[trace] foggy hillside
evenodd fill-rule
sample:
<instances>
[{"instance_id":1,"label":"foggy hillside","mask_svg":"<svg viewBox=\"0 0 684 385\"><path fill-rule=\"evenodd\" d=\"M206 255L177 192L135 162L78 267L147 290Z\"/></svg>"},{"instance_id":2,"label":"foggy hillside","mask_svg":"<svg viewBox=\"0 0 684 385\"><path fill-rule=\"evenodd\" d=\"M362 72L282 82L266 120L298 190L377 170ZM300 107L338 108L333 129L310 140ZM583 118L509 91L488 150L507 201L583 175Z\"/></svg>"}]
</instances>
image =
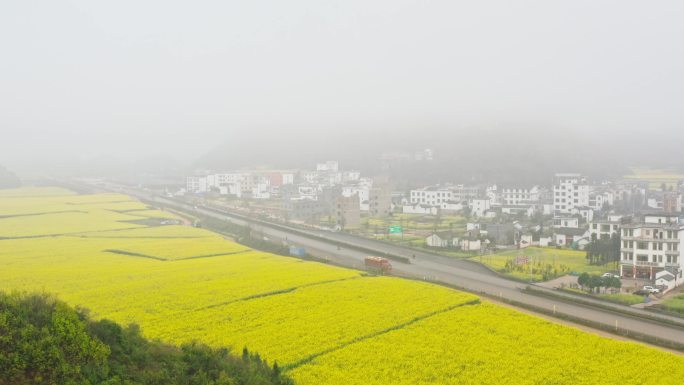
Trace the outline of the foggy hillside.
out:
<instances>
[{"instance_id":1,"label":"foggy hillside","mask_svg":"<svg viewBox=\"0 0 684 385\"><path fill-rule=\"evenodd\" d=\"M346 130L300 133L290 132L270 133L267 141L259 132L246 132L233 136L200 158L193 164L194 168L219 170L266 167L294 168L310 167L316 162L329 159L339 160L343 168L360 170L368 174L389 173L399 180L418 184L442 182L493 182L523 184L536 183L548 183L552 175L560 170L583 173L594 179L627 175L630 166L643 165L658 167L680 167L684 166L677 145L683 134L677 133L644 136L628 135L628 140L611 133L592 132L582 133L576 130L562 129L528 128L519 124L495 128L471 128L448 130L427 129L405 130L396 133L371 131L362 135L351 134ZM410 154L426 148L434 149L435 157L432 162L397 161L389 164L389 169L382 167L381 156L383 152L403 152Z\"/></svg>"}]
</instances>

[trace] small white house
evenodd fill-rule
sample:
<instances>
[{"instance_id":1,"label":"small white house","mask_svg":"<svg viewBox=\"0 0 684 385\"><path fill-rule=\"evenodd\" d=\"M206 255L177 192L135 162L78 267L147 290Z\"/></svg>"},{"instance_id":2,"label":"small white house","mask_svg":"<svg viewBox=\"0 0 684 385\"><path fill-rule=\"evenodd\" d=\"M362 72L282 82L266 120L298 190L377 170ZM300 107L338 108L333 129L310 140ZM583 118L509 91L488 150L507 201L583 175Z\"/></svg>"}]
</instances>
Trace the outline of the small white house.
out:
<instances>
[{"instance_id":1,"label":"small white house","mask_svg":"<svg viewBox=\"0 0 684 385\"><path fill-rule=\"evenodd\" d=\"M522 235L520 239L519 246L519 248L524 248L532 246L534 246L533 236L531 235Z\"/></svg>"},{"instance_id":2,"label":"small white house","mask_svg":"<svg viewBox=\"0 0 684 385\"><path fill-rule=\"evenodd\" d=\"M411 214L432 215L437 215L439 209L438 207L421 204L410 204L402 206L402 212L406 214Z\"/></svg>"},{"instance_id":3,"label":"small white house","mask_svg":"<svg viewBox=\"0 0 684 385\"><path fill-rule=\"evenodd\" d=\"M588 207L583 207L578 209L578 214L588 222L589 222L593 221L594 215L594 211L592 208Z\"/></svg>"},{"instance_id":4,"label":"small white house","mask_svg":"<svg viewBox=\"0 0 684 385\"><path fill-rule=\"evenodd\" d=\"M478 217L483 217L491 207L491 201L485 197L481 199L472 199L469 204L471 211L471 215Z\"/></svg>"},{"instance_id":5,"label":"small white house","mask_svg":"<svg viewBox=\"0 0 684 385\"><path fill-rule=\"evenodd\" d=\"M464 239L461 244L462 246L462 250L467 251L480 251L482 248L482 244L481 240L477 239L478 240L472 240Z\"/></svg>"},{"instance_id":6,"label":"small white house","mask_svg":"<svg viewBox=\"0 0 684 385\"><path fill-rule=\"evenodd\" d=\"M462 202L450 201L446 202L442 202L440 206L442 210L455 213L458 212L462 211L464 206Z\"/></svg>"},{"instance_id":7,"label":"small white house","mask_svg":"<svg viewBox=\"0 0 684 385\"><path fill-rule=\"evenodd\" d=\"M468 222L466 225L466 231L469 231L480 230L481 225L479 224L481 223Z\"/></svg>"},{"instance_id":8,"label":"small white house","mask_svg":"<svg viewBox=\"0 0 684 385\"><path fill-rule=\"evenodd\" d=\"M579 219L575 217L555 217L553 220L553 227L558 228L572 228L576 229L579 228Z\"/></svg>"},{"instance_id":9,"label":"small white house","mask_svg":"<svg viewBox=\"0 0 684 385\"><path fill-rule=\"evenodd\" d=\"M459 241L458 238L454 237L449 233L434 233L425 239L427 246L432 247L439 247L444 248L457 246Z\"/></svg>"},{"instance_id":10,"label":"small white house","mask_svg":"<svg viewBox=\"0 0 684 385\"><path fill-rule=\"evenodd\" d=\"M657 273L655 277L655 286L661 286L667 288L663 291L668 291L672 289L676 286L676 280L674 275L668 271L664 270Z\"/></svg>"},{"instance_id":11,"label":"small white house","mask_svg":"<svg viewBox=\"0 0 684 385\"><path fill-rule=\"evenodd\" d=\"M552 243L552 237L540 237L539 242L539 246L542 247L549 247Z\"/></svg>"}]
</instances>

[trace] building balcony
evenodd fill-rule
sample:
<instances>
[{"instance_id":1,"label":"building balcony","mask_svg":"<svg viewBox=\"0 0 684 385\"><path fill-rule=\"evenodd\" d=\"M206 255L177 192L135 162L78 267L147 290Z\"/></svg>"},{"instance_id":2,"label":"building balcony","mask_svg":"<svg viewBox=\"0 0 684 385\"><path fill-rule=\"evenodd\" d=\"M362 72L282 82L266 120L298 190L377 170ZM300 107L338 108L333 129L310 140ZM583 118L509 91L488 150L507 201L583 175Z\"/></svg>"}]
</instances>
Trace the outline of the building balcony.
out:
<instances>
[{"instance_id":1,"label":"building balcony","mask_svg":"<svg viewBox=\"0 0 684 385\"><path fill-rule=\"evenodd\" d=\"M667 242L674 242L678 243L680 240L677 238L661 238L663 239L658 238L641 236L622 236L621 240L632 241L646 241Z\"/></svg>"},{"instance_id":2,"label":"building balcony","mask_svg":"<svg viewBox=\"0 0 684 385\"><path fill-rule=\"evenodd\" d=\"M664 267L667 265L664 263L654 262L644 261L622 260L620 262L621 265L631 266L650 267Z\"/></svg>"}]
</instances>

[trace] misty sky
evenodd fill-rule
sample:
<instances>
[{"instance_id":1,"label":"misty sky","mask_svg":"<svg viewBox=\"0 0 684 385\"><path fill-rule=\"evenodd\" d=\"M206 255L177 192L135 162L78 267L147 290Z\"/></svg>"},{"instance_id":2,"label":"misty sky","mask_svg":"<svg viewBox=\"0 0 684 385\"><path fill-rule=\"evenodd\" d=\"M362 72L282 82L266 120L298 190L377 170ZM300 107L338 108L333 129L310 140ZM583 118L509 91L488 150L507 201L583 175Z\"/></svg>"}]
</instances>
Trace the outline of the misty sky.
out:
<instances>
[{"instance_id":1,"label":"misty sky","mask_svg":"<svg viewBox=\"0 0 684 385\"><path fill-rule=\"evenodd\" d=\"M285 1L127 1L4 0L0 4L0 163L16 168L23 162L45 159L86 159L99 156L139 157L146 153L171 153L181 159L192 159L228 138L235 140L242 133L287 130L297 133L343 129L352 133L367 130L457 131L469 126L494 126L503 122L526 122L565 128L584 134L594 132L684 130L684 2L620 0L530 1L407 1L403 0Z\"/></svg>"}]
</instances>

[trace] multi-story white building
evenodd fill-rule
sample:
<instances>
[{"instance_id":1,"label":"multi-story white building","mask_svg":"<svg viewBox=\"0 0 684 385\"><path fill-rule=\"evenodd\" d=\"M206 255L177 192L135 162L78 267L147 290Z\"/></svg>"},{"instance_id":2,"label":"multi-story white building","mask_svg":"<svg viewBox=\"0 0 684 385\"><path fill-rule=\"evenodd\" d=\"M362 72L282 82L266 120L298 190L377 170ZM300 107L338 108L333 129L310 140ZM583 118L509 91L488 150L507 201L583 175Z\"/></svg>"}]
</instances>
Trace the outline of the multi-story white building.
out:
<instances>
[{"instance_id":1,"label":"multi-story white building","mask_svg":"<svg viewBox=\"0 0 684 385\"><path fill-rule=\"evenodd\" d=\"M452 193L452 200L457 201L466 201L478 198L484 195L486 191L480 186L469 186L460 184L461 185L448 186Z\"/></svg>"},{"instance_id":2,"label":"multi-story white building","mask_svg":"<svg viewBox=\"0 0 684 385\"><path fill-rule=\"evenodd\" d=\"M553 188L554 210L554 215L571 214L576 209L585 206L589 206L590 187L587 183L585 178L579 174L571 173L561 173L555 175Z\"/></svg>"},{"instance_id":3,"label":"multi-story white building","mask_svg":"<svg viewBox=\"0 0 684 385\"><path fill-rule=\"evenodd\" d=\"M530 188L526 187L502 187L500 193L500 200L501 204L506 205L513 205L528 204L531 202L538 202L540 198L540 191L538 185Z\"/></svg>"},{"instance_id":4,"label":"multi-story white building","mask_svg":"<svg viewBox=\"0 0 684 385\"><path fill-rule=\"evenodd\" d=\"M186 177L186 191L193 193L202 193L208 191L207 181L207 177L191 177Z\"/></svg>"},{"instance_id":5,"label":"multi-story white building","mask_svg":"<svg viewBox=\"0 0 684 385\"><path fill-rule=\"evenodd\" d=\"M622 217L621 215L609 215L606 219L602 220L595 220L590 222L589 227L590 235L593 236L595 235L596 239L609 239L615 234L620 234L621 229L620 228Z\"/></svg>"},{"instance_id":6,"label":"multi-story white building","mask_svg":"<svg viewBox=\"0 0 684 385\"><path fill-rule=\"evenodd\" d=\"M361 174L360 171L350 170L346 171L342 171L342 181L346 183L349 182L353 182L357 181L361 178Z\"/></svg>"},{"instance_id":7,"label":"multi-story white building","mask_svg":"<svg viewBox=\"0 0 684 385\"><path fill-rule=\"evenodd\" d=\"M676 278L676 286L682 278L682 271L684 267L684 262L680 256L680 252L684 246L684 224L680 223L678 215L660 214L645 215L639 221L621 225L621 247L620 276L625 277L633 277L653 280L658 272L666 270L671 272Z\"/></svg>"},{"instance_id":8,"label":"multi-story white building","mask_svg":"<svg viewBox=\"0 0 684 385\"><path fill-rule=\"evenodd\" d=\"M217 173L199 177L194 177L196 176L186 178L186 190L191 193L203 193L215 189L224 195L236 190L236 186L240 186L251 189L251 179L249 174L241 173Z\"/></svg>"},{"instance_id":9,"label":"multi-story white building","mask_svg":"<svg viewBox=\"0 0 684 385\"><path fill-rule=\"evenodd\" d=\"M441 206L442 203L445 203L453 200L453 193L448 187L431 186L421 189L415 190L411 190L410 195L410 202L414 204L418 203L421 204L435 206Z\"/></svg>"},{"instance_id":10,"label":"multi-story white building","mask_svg":"<svg viewBox=\"0 0 684 385\"><path fill-rule=\"evenodd\" d=\"M338 172L339 170L339 163L336 161L327 161L323 163L318 163L316 166L316 171L323 172Z\"/></svg>"},{"instance_id":11,"label":"multi-story white building","mask_svg":"<svg viewBox=\"0 0 684 385\"><path fill-rule=\"evenodd\" d=\"M485 191L480 187L476 186L454 185L438 185L434 186L430 186L419 189L410 190L409 202L415 204L417 203L435 206L441 206L445 203L452 202L463 202L478 198L482 196Z\"/></svg>"}]
</instances>

